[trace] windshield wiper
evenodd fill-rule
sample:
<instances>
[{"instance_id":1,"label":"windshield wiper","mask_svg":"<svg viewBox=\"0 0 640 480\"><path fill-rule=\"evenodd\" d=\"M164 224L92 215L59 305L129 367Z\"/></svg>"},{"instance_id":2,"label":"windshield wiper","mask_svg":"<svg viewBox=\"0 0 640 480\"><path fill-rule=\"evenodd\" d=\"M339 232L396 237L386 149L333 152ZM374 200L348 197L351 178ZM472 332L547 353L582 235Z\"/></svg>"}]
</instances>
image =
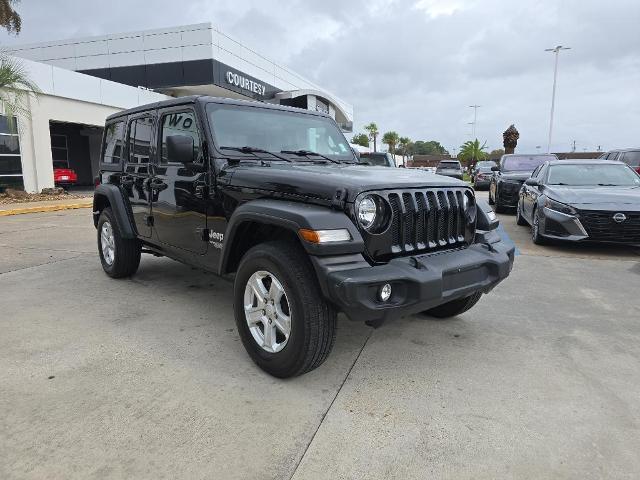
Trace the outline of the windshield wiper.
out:
<instances>
[{"instance_id":1,"label":"windshield wiper","mask_svg":"<svg viewBox=\"0 0 640 480\"><path fill-rule=\"evenodd\" d=\"M601 186L618 186L617 184L607 183L599 183L596 185Z\"/></svg>"},{"instance_id":2,"label":"windshield wiper","mask_svg":"<svg viewBox=\"0 0 640 480\"><path fill-rule=\"evenodd\" d=\"M301 149L299 150L283 150L279 153L298 155L296 156L307 156L307 157L312 155L317 156L334 163L341 163L338 161L330 158L324 155L308 150Z\"/></svg>"},{"instance_id":3,"label":"windshield wiper","mask_svg":"<svg viewBox=\"0 0 640 480\"><path fill-rule=\"evenodd\" d=\"M219 149L222 150L230 150L237 151L243 153L247 153L252 154L257 157L261 157L256 153L265 153L287 162L291 162L291 160L276 153L259 148L255 147L248 146L238 147L224 146L220 146Z\"/></svg>"}]
</instances>

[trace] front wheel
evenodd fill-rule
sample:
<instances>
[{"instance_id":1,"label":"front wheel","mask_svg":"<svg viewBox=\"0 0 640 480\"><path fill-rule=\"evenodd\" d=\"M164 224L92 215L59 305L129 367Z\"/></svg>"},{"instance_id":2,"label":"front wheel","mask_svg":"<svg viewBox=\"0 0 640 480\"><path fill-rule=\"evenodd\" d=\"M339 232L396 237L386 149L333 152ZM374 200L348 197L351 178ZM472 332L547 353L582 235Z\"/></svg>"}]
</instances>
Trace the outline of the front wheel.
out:
<instances>
[{"instance_id":1,"label":"front wheel","mask_svg":"<svg viewBox=\"0 0 640 480\"><path fill-rule=\"evenodd\" d=\"M234 286L234 310L237 328L245 349L258 366L275 377L285 378L303 374L320 366L328 356L334 343L336 330L336 313L321 295L314 271L306 255L299 246L290 242L277 241L258 245L249 250L242 259L236 275Z\"/></svg>"},{"instance_id":2,"label":"front wheel","mask_svg":"<svg viewBox=\"0 0 640 480\"><path fill-rule=\"evenodd\" d=\"M448 302L439 306L433 308L424 312L426 314L438 318L449 318L464 313L475 305L480 299L482 295L482 292L477 292L472 295Z\"/></svg>"},{"instance_id":3,"label":"front wheel","mask_svg":"<svg viewBox=\"0 0 640 480\"><path fill-rule=\"evenodd\" d=\"M490 183L489 190L489 196L488 201L489 205L494 205L495 202L494 201L492 194L493 189L492 188L491 184Z\"/></svg>"},{"instance_id":4,"label":"front wheel","mask_svg":"<svg viewBox=\"0 0 640 480\"><path fill-rule=\"evenodd\" d=\"M517 225L521 226L525 226L528 225L528 224L522 215L521 208L521 202L519 201L517 205L516 216L516 221Z\"/></svg>"},{"instance_id":5,"label":"front wheel","mask_svg":"<svg viewBox=\"0 0 640 480\"><path fill-rule=\"evenodd\" d=\"M540 218L539 209L535 208L533 212L532 217L532 224L531 228L532 240L534 244L541 245L545 245L545 239L540 233Z\"/></svg>"}]
</instances>

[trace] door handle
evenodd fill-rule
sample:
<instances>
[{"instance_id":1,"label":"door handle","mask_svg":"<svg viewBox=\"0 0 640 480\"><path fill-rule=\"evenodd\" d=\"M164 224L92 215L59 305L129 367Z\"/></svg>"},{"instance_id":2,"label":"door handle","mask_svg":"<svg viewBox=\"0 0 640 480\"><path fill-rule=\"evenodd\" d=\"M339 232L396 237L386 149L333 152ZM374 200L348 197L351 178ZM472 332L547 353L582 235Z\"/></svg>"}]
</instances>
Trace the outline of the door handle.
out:
<instances>
[{"instance_id":1,"label":"door handle","mask_svg":"<svg viewBox=\"0 0 640 480\"><path fill-rule=\"evenodd\" d=\"M160 179L152 179L149 183L149 188L152 190L161 191L167 188L169 186Z\"/></svg>"}]
</instances>

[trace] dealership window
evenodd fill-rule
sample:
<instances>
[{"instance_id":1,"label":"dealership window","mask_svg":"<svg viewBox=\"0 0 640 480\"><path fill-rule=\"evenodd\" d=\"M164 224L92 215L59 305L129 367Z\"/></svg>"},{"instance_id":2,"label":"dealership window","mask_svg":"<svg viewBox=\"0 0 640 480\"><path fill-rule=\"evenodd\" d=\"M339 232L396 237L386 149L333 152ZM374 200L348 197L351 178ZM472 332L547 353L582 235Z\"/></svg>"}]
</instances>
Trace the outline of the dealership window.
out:
<instances>
[{"instance_id":1,"label":"dealership window","mask_svg":"<svg viewBox=\"0 0 640 480\"><path fill-rule=\"evenodd\" d=\"M123 144L124 124L123 120L115 123L108 124L105 129L102 159L103 163L112 163L116 164L119 163L122 157Z\"/></svg>"},{"instance_id":2,"label":"dealership window","mask_svg":"<svg viewBox=\"0 0 640 480\"><path fill-rule=\"evenodd\" d=\"M24 189L20 150L19 137L15 118L10 118L0 115L0 191L3 191L6 187L20 189Z\"/></svg>"},{"instance_id":3,"label":"dealership window","mask_svg":"<svg viewBox=\"0 0 640 480\"><path fill-rule=\"evenodd\" d=\"M200 138L194 113L190 111L184 111L182 112L172 112L165 115L162 118L161 164L165 164L171 162L168 158L166 140L168 136L181 135L189 136L193 139L194 149L194 158L196 162L201 162L200 155Z\"/></svg>"}]
</instances>

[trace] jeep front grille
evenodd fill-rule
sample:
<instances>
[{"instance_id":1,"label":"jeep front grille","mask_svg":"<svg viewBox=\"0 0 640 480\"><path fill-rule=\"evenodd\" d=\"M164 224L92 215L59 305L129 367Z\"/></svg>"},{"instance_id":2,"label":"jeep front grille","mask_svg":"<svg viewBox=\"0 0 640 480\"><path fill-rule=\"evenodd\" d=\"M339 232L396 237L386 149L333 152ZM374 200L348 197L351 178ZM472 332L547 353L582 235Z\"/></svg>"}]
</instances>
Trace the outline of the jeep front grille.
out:
<instances>
[{"instance_id":1,"label":"jeep front grille","mask_svg":"<svg viewBox=\"0 0 640 480\"><path fill-rule=\"evenodd\" d=\"M391 208L390 228L387 234L392 247L389 252L383 252L394 256L403 253L426 251L460 247L468 243L473 236L473 225L468 225L464 209L464 199L467 195L467 204L471 206L475 205L473 196L468 189L462 188L437 189L402 191L386 191L377 193L387 200Z\"/></svg>"}]
</instances>

